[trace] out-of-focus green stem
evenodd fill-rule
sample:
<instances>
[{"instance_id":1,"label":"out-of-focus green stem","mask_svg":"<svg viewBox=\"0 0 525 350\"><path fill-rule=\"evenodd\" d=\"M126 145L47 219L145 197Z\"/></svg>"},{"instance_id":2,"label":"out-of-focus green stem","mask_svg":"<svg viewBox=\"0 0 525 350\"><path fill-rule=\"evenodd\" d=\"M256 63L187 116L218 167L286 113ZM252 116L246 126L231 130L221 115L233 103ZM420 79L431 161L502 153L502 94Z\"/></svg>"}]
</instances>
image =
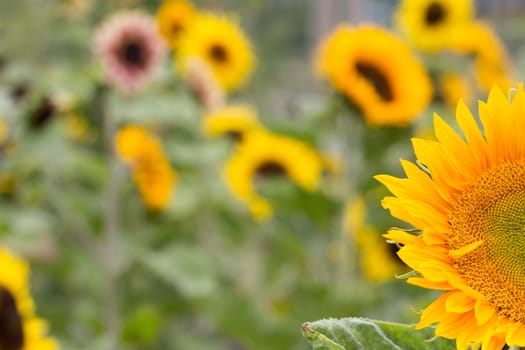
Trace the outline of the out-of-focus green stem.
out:
<instances>
[{"instance_id":1,"label":"out-of-focus green stem","mask_svg":"<svg viewBox=\"0 0 525 350\"><path fill-rule=\"evenodd\" d=\"M120 188L119 164L114 151L113 142L113 138L116 127L114 121L105 109L106 90L101 90L97 99L97 110L102 121L105 151L108 171L106 184L104 204L104 221L103 238L101 242L101 250L102 262L104 266L105 278L105 297L104 304L106 328L109 346L108 350L117 350L119 347L120 329L120 316L118 292L118 283L120 278L120 274L118 265L119 257L119 186Z\"/></svg>"},{"instance_id":2,"label":"out-of-focus green stem","mask_svg":"<svg viewBox=\"0 0 525 350\"><path fill-rule=\"evenodd\" d=\"M343 113L336 121L336 129L339 133L339 140L344 158L345 169L339 191L342 196L344 201L355 197L359 191L359 184L361 173L361 167L363 160L363 145L362 140L363 126L358 116L347 113ZM341 257L340 261L338 281L348 281L349 277L352 281L352 285L356 286L358 280L356 271L358 263L356 259L357 254L355 246L349 236L355 236L355 232L346 232L342 227L340 236L341 248ZM353 109L350 113L354 113ZM354 229L350 227L346 229Z\"/></svg>"}]
</instances>

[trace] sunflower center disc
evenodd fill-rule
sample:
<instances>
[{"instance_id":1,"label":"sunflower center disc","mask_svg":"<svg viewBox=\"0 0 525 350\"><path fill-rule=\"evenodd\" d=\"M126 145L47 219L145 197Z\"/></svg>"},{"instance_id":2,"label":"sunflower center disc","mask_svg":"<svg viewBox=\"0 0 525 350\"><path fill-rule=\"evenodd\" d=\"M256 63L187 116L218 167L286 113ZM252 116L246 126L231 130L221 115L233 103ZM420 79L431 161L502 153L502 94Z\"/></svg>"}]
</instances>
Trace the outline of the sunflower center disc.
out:
<instances>
[{"instance_id":1,"label":"sunflower center disc","mask_svg":"<svg viewBox=\"0 0 525 350\"><path fill-rule=\"evenodd\" d=\"M428 7L425 14L425 23L426 23L431 26L437 25L445 19L446 15L445 8L444 10L443 5L438 2L432 2Z\"/></svg>"},{"instance_id":2,"label":"sunflower center disc","mask_svg":"<svg viewBox=\"0 0 525 350\"><path fill-rule=\"evenodd\" d=\"M243 138L243 133L239 131L228 131L226 134L229 138L236 142L241 142Z\"/></svg>"},{"instance_id":3,"label":"sunflower center disc","mask_svg":"<svg viewBox=\"0 0 525 350\"><path fill-rule=\"evenodd\" d=\"M22 349L24 342L24 337L21 318L17 311L15 299L4 287L0 287L0 350L18 350Z\"/></svg>"},{"instance_id":4,"label":"sunflower center disc","mask_svg":"<svg viewBox=\"0 0 525 350\"><path fill-rule=\"evenodd\" d=\"M228 53L225 48L222 45L216 44L210 48L210 55L212 59L216 62L221 63L226 63L228 60Z\"/></svg>"},{"instance_id":5,"label":"sunflower center disc","mask_svg":"<svg viewBox=\"0 0 525 350\"><path fill-rule=\"evenodd\" d=\"M129 42L131 43L126 44L123 49L123 56L126 62L130 63L130 64L138 66L142 64L144 56L143 49L138 43L134 42Z\"/></svg>"},{"instance_id":6,"label":"sunflower center disc","mask_svg":"<svg viewBox=\"0 0 525 350\"><path fill-rule=\"evenodd\" d=\"M355 68L360 75L364 78L368 80L373 86L380 98L385 101L391 101L393 98L392 90L386 76L375 67L371 65L365 63L357 62Z\"/></svg>"},{"instance_id":7,"label":"sunflower center disc","mask_svg":"<svg viewBox=\"0 0 525 350\"><path fill-rule=\"evenodd\" d=\"M173 34L178 35L183 30L183 26L179 23L175 23L171 26L171 30Z\"/></svg>"},{"instance_id":8,"label":"sunflower center disc","mask_svg":"<svg viewBox=\"0 0 525 350\"><path fill-rule=\"evenodd\" d=\"M276 162L270 161L261 164L257 169L255 174L260 175L264 177L268 177L281 176L286 174L286 171L284 167L280 164Z\"/></svg>"},{"instance_id":9,"label":"sunflower center disc","mask_svg":"<svg viewBox=\"0 0 525 350\"><path fill-rule=\"evenodd\" d=\"M499 314L504 315L512 320L521 322L525 321L525 314L522 309L525 304L525 162L503 163L487 171L459 197L456 207L450 216L451 230L449 244L451 249L458 249L472 243L482 242L480 246L470 253L454 259L454 265L465 279L468 285L485 296L498 310Z\"/></svg>"}]
</instances>

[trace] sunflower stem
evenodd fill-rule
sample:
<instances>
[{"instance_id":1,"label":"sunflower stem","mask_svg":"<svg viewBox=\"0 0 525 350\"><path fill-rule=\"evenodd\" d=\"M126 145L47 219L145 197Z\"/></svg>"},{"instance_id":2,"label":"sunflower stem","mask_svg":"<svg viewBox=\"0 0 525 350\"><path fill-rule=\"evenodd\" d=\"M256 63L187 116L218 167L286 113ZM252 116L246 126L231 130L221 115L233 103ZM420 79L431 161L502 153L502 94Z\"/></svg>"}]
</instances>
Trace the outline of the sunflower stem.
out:
<instances>
[{"instance_id":1,"label":"sunflower stem","mask_svg":"<svg viewBox=\"0 0 525 350\"><path fill-rule=\"evenodd\" d=\"M105 111L105 104L107 96L107 89L101 89L98 95L98 103L97 110L102 121L103 125L104 144L108 170L105 194L105 204L103 238L101 242L101 254L105 275L105 297L104 304L106 328L108 340L108 349L115 350L119 349L120 325L120 318L118 288L118 282L120 278L120 272L118 267L119 249L119 189L120 185L119 164L114 152L113 143L113 136L116 128L114 119Z\"/></svg>"},{"instance_id":2,"label":"sunflower stem","mask_svg":"<svg viewBox=\"0 0 525 350\"><path fill-rule=\"evenodd\" d=\"M362 140L363 126L359 116L354 115L354 111L352 109L349 113L343 113L336 120L336 126L340 133L339 137L341 142L342 152L345 156L346 162L345 168L340 190L340 194L345 197L341 198L345 201L355 197L358 193L359 180L360 176L359 171L359 167L362 162L363 155L362 148ZM346 232L342 228L340 237L341 245L341 255L338 280L343 283L350 281L354 289L358 284L357 268L358 264L355 243L349 237L355 237L355 232ZM349 227L349 231L355 228Z\"/></svg>"}]
</instances>

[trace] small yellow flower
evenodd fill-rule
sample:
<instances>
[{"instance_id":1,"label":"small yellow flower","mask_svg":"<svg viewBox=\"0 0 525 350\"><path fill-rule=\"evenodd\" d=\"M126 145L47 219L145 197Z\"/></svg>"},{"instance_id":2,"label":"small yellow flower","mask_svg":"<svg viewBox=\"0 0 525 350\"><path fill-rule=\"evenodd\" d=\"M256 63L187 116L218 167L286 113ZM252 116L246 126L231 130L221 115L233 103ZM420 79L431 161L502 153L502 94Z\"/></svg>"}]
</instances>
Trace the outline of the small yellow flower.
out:
<instances>
[{"instance_id":1,"label":"small yellow flower","mask_svg":"<svg viewBox=\"0 0 525 350\"><path fill-rule=\"evenodd\" d=\"M315 190L321 177L324 163L317 151L306 144L290 137L273 134L260 128L246 134L236 151L225 165L224 176L228 186L238 199L248 205L255 218L259 220L268 219L272 213L272 209L268 201L256 193L254 182L257 176L286 175L292 181L307 191Z\"/></svg>"},{"instance_id":2,"label":"small yellow flower","mask_svg":"<svg viewBox=\"0 0 525 350\"><path fill-rule=\"evenodd\" d=\"M255 63L255 58L252 52L251 45L236 22L225 16L220 16L208 13L198 15L192 24L181 39L178 54L176 58L176 65L182 72L186 72L186 66L188 61L192 56L201 59L209 65L218 82L226 91L230 92L236 89L245 83L252 71Z\"/></svg>"},{"instance_id":3,"label":"small yellow flower","mask_svg":"<svg viewBox=\"0 0 525 350\"><path fill-rule=\"evenodd\" d=\"M176 50L181 39L187 29L190 25L196 15L196 11L194 7L191 3L184 0L164 0L164 1L159 8L157 14L157 20L160 32L169 44L172 49Z\"/></svg>"},{"instance_id":4,"label":"small yellow flower","mask_svg":"<svg viewBox=\"0 0 525 350\"><path fill-rule=\"evenodd\" d=\"M133 175L139 191L141 194L146 205L149 209L159 211L165 208L169 202L172 196L172 192L176 181L176 175L164 155L158 155L152 154L139 160L135 165Z\"/></svg>"},{"instance_id":5,"label":"small yellow flower","mask_svg":"<svg viewBox=\"0 0 525 350\"><path fill-rule=\"evenodd\" d=\"M150 134L150 132L144 127L133 125L129 125L120 129L116 136L115 145L117 154L125 161L134 162L139 159L147 157L151 154L161 154L161 146L159 140Z\"/></svg>"},{"instance_id":6,"label":"small yellow flower","mask_svg":"<svg viewBox=\"0 0 525 350\"><path fill-rule=\"evenodd\" d=\"M175 172L171 167L161 145L160 140L143 127L131 125L123 128L117 133L115 141L115 146L117 154L124 160L132 165L133 173L133 177L140 193L147 207L152 210L162 210L167 206L172 196L173 188L175 187L177 177Z\"/></svg>"}]
</instances>

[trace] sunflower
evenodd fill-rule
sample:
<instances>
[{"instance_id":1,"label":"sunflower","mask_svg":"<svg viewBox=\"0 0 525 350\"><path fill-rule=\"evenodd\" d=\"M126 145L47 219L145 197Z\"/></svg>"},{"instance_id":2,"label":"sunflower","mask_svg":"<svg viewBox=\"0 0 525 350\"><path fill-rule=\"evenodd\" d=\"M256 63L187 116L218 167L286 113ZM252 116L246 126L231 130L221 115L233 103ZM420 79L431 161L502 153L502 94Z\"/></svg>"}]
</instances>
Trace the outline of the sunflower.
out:
<instances>
[{"instance_id":1,"label":"sunflower","mask_svg":"<svg viewBox=\"0 0 525 350\"><path fill-rule=\"evenodd\" d=\"M369 280L378 282L383 281L390 280L397 274L402 272L402 268L399 259L394 255L394 251L391 248L396 246L386 244L380 233L366 222L367 211L365 202L363 198L357 198L348 201L344 209L343 227L348 239L357 244L361 268L365 277Z\"/></svg>"},{"instance_id":2,"label":"sunflower","mask_svg":"<svg viewBox=\"0 0 525 350\"><path fill-rule=\"evenodd\" d=\"M308 145L300 141L290 137L274 134L261 129L256 129L246 134L233 156L225 163L224 176L226 181L231 190L239 200L248 205L254 217L259 220L264 220L270 217L272 213L272 209L268 201L256 193L254 182L258 177L285 175L292 181L307 191L312 191L316 189L323 170L323 160L317 152Z\"/></svg>"},{"instance_id":3,"label":"sunflower","mask_svg":"<svg viewBox=\"0 0 525 350\"><path fill-rule=\"evenodd\" d=\"M138 11L123 11L112 16L96 30L94 42L94 51L102 65L107 81L116 88L125 93L136 92L150 75L163 56L165 47L161 37L158 33L154 20L148 14Z\"/></svg>"},{"instance_id":4,"label":"sunflower","mask_svg":"<svg viewBox=\"0 0 525 350\"><path fill-rule=\"evenodd\" d=\"M470 81L464 76L458 73L446 73L439 76L439 81L438 81L440 93L445 103L449 106L455 108L459 100L463 98L463 99L468 106L472 102L474 98L473 94L474 90L472 85Z\"/></svg>"},{"instance_id":5,"label":"sunflower","mask_svg":"<svg viewBox=\"0 0 525 350\"><path fill-rule=\"evenodd\" d=\"M420 62L416 59L408 46L395 36L384 29L365 25L355 28L344 25L340 25L325 41L320 48L317 62L317 67L320 73L330 80L335 89L341 92L360 109L368 123L375 125L391 125L402 126L412 121L427 105L430 101L432 93L431 81Z\"/></svg>"},{"instance_id":6,"label":"sunflower","mask_svg":"<svg viewBox=\"0 0 525 350\"><path fill-rule=\"evenodd\" d=\"M186 29L191 23L196 14L196 11L192 4L183 0L165 0L159 8L157 12L157 19L159 31L169 44L171 48L176 50L181 37Z\"/></svg>"},{"instance_id":7,"label":"sunflower","mask_svg":"<svg viewBox=\"0 0 525 350\"><path fill-rule=\"evenodd\" d=\"M512 69L512 64L505 46L491 27L487 24L477 20L470 25L456 38L453 50L458 53L462 54L466 54L474 56L474 64L477 82L483 90L489 91L494 84L506 89L510 88L513 84L510 78Z\"/></svg>"},{"instance_id":8,"label":"sunflower","mask_svg":"<svg viewBox=\"0 0 525 350\"><path fill-rule=\"evenodd\" d=\"M492 88L487 102L479 105L481 128L464 103L460 102L457 109L457 122L464 136L459 135L439 117L435 116L435 134L438 141L413 140L414 150L421 168L408 161L401 161L407 177L402 179L384 175L377 177L395 196L383 199L383 205L392 215L413 225L422 234L413 235L401 230L390 230L386 238L404 245L398 254L404 262L418 272L419 276L407 279L409 283L426 288L445 291L422 314L418 328L437 322L436 335L456 339L457 349L464 349L482 344L484 350L501 349L506 342L509 346L525 346L525 317L522 309L525 304L524 251L525 243L525 142L522 135L525 125L525 93L521 85L510 102L499 88Z\"/></svg>"},{"instance_id":9,"label":"sunflower","mask_svg":"<svg viewBox=\"0 0 525 350\"><path fill-rule=\"evenodd\" d=\"M182 71L186 71L186 66L189 58L194 56L203 60L209 65L217 80L226 91L233 91L244 83L252 71L255 61L250 44L241 29L236 22L225 16L218 16L210 13L197 16L192 24L181 39L177 59L177 65Z\"/></svg>"},{"instance_id":10,"label":"sunflower","mask_svg":"<svg viewBox=\"0 0 525 350\"><path fill-rule=\"evenodd\" d=\"M53 339L46 336L48 328L45 322L34 315L34 304L29 292L29 268L27 264L4 249L0 247L0 270L3 272L0 275L0 348L11 350L53 350L58 349L58 345Z\"/></svg>"},{"instance_id":11,"label":"sunflower","mask_svg":"<svg viewBox=\"0 0 525 350\"><path fill-rule=\"evenodd\" d=\"M257 118L256 112L249 106L245 105L230 105L214 111L206 115L202 122L202 129L205 134L211 136L217 136L226 135L231 137L236 140L242 140L244 134L249 131L259 128L262 128Z\"/></svg>"},{"instance_id":12,"label":"sunflower","mask_svg":"<svg viewBox=\"0 0 525 350\"><path fill-rule=\"evenodd\" d=\"M159 140L146 129L135 125L131 125L121 128L115 137L115 148L118 155L132 166L133 172L133 177L140 193L146 205L150 210L159 211L165 208L168 204L175 186L177 176L175 172L171 167Z\"/></svg>"},{"instance_id":13,"label":"sunflower","mask_svg":"<svg viewBox=\"0 0 525 350\"><path fill-rule=\"evenodd\" d=\"M395 16L395 21L397 25L406 35L409 40L418 48L425 51L435 52L443 49L447 49L451 47L456 37L462 35L465 27L469 25L472 19L474 10L472 0L403 0Z\"/></svg>"}]
</instances>

